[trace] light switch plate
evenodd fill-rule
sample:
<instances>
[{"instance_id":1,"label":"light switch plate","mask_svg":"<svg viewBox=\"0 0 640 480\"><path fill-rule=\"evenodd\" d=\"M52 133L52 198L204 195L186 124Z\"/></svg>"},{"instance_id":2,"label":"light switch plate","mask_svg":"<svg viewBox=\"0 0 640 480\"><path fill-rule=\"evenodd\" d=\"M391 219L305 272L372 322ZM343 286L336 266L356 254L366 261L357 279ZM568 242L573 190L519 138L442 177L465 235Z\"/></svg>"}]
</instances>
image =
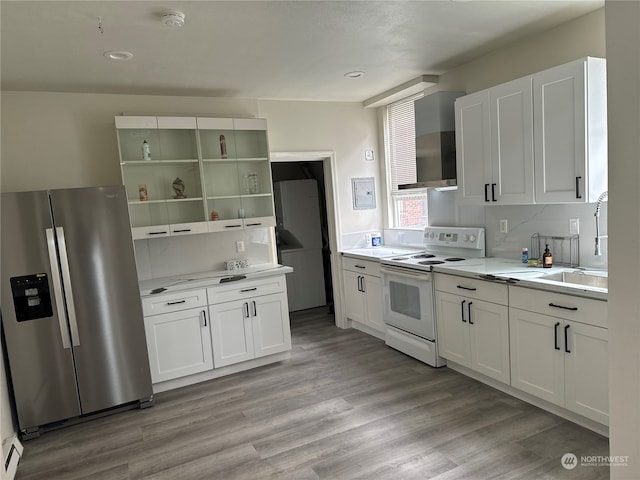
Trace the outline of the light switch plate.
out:
<instances>
[{"instance_id":1,"label":"light switch plate","mask_svg":"<svg viewBox=\"0 0 640 480\"><path fill-rule=\"evenodd\" d=\"M374 159L374 151L372 150L365 150L365 160L369 161L373 161Z\"/></svg>"},{"instance_id":2,"label":"light switch plate","mask_svg":"<svg viewBox=\"0 0 640 480\"><path fill-rule=\"evenodd\" d=\"M244 252L245 250L245 246L243 241L237 241L236 244L236 251L239 252Z\"/></svg>"},{"instance_id":3,"label":"light switch plate","mask_svg":"<svg viewBox=\"0 0 640 480\"><path fill-rule=\"evenodd\" d=\"M579 234L579 219L577 218L570 218L569 221L569 231L570 235L575 235Z\"/></svg>"}]
</instances>

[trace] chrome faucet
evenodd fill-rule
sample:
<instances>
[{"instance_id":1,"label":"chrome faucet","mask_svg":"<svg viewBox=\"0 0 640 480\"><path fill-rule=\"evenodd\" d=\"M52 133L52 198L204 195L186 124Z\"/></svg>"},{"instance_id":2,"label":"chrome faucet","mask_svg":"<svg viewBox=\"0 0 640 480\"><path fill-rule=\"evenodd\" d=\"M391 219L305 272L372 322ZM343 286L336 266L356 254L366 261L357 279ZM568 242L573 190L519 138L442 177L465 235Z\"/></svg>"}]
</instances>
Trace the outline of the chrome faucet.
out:
<instances>
[{"instance_id":1,"label":"chrome faucet","mask_svg":"<svg viewBox=\"0 0 640 480\"><path fill-rule=\"evenodd\" d=\"M598 198L594 215L595 217L596 226L595 247L595 251L594 255L599 256L603 254L601 252L600 241L601 238L607 238L609 235L600 235L599 230L599 221L600 211L601 205L604 199L608 197L608 191L604 191Z\"/></svg>"}]
</instances>

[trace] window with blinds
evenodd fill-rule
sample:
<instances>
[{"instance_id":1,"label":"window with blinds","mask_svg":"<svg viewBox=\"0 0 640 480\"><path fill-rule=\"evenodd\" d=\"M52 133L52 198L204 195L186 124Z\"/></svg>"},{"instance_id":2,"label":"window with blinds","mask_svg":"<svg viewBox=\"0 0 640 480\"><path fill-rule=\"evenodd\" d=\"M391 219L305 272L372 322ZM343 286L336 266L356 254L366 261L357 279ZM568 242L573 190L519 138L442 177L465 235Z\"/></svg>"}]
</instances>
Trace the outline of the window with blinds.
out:
<instances>
[{"instance_id":1,"label":"window with blinds","mask_svg":"<svg viewBox=\"0 0 640 480\"><path fill-rule=\"evenodd\" d=\"M419 94L386 106L386 122L385 141L387 145L387 150L389 181L389 193L388 197L391 203L391 227L421 229L428 225L427 210L427 190L417 191L398 190L398 185L416 182L415 120L414 101L423 96Z\"/></svg>"}]
</instances>

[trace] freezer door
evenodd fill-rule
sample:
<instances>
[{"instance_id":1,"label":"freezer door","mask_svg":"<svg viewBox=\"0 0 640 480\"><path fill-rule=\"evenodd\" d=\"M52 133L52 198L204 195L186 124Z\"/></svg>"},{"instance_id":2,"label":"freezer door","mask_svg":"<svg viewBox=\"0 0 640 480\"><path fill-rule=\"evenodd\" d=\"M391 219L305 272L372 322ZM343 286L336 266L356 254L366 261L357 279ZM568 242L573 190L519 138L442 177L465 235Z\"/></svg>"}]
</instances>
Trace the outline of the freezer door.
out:
<instances>
[{"instance_id":1,"label":"freezer door","mask_svg":"<svg viewBox=\"0 0 640 480\"><path fill-rule=\"evenodd\" d=\"M2 280L1 293L2 319L20 429L24 430L79 415L80 410L67 322L58 269L51 213L47 192L3 193L1 199L1 250Z\"/></svg>"},{"instance_id":2,"label":"freezer door","mask_svg":"<svg viewBox=\"0 0 640 480\"><path fill-rule=\"evenodd\" d=\"M67 299L82 414L86 414L152 396L151 381L131 230L124 186L56 190L50 192L61 258L61 269Z\"/></svg>"}]
</instances>

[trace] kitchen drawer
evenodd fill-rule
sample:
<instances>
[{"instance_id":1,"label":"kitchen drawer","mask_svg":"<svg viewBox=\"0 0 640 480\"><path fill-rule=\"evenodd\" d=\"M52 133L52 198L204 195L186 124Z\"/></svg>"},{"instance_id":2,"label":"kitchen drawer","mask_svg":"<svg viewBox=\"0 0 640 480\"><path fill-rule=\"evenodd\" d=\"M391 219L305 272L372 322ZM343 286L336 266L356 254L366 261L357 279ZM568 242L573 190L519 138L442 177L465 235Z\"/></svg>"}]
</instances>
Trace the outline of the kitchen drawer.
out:
<instances>
[{"instance_id":1,"label":"kitchen drawer","mask_svg":"<svg viewBox=\"0 0 640 480\"><path fill-rule=\"evenodd\" d=\"M143 297L142 300L143 313L145 317L161 314L174 312L191 308L201 307L207 305L206 289L187 290L159 295L152 295Z\"/></svg>"},{"instance_id":2,"label":"kitchen drawer","mask_svg":"<svg viewBox=\"0 0 640 480\"><path fill-rule=\"evenodd\" d=\"M377 276L381 276L380 271L380 263L377 261L372 261L362 260L346 256L343 256L343 269L370 275Z\"/></svg>"},{"instance_id":3,"label":"kitchen drawer","mask_svg":"<svg viewBox=\"0 0 640 480\"><path fill-rule=\"evenodd\" d=\"M504 305L508 305L508 290L506 285L467 277L436 273L435 276L435 289L444 292L459 295L470 298Z\"/></svg>"},{"instance_id":4,"label":"kitchen drawer","mask_svg":"<svg viewBox=\"0 0 640 480\"><path fill-rule=\"evenodd\" d=\"M523 287L509 287L509 306L515 308L574 321L604 328L608 328L607 313L607 302L564 294L560 294Z\"/></svg>"},{"instance_id":5,"label":"kitchen drawer","mask_svg":"<svg viewBox=\"0 0 640 480\"><path fill-rule=\"evenodd\" d=\"M207 288L208 304L215 304L232 301L240 300L248 298L286 291L286 283L284 274L275 276L254 280L244 280L229 283Z\"/></svg>"}]
</instances>

